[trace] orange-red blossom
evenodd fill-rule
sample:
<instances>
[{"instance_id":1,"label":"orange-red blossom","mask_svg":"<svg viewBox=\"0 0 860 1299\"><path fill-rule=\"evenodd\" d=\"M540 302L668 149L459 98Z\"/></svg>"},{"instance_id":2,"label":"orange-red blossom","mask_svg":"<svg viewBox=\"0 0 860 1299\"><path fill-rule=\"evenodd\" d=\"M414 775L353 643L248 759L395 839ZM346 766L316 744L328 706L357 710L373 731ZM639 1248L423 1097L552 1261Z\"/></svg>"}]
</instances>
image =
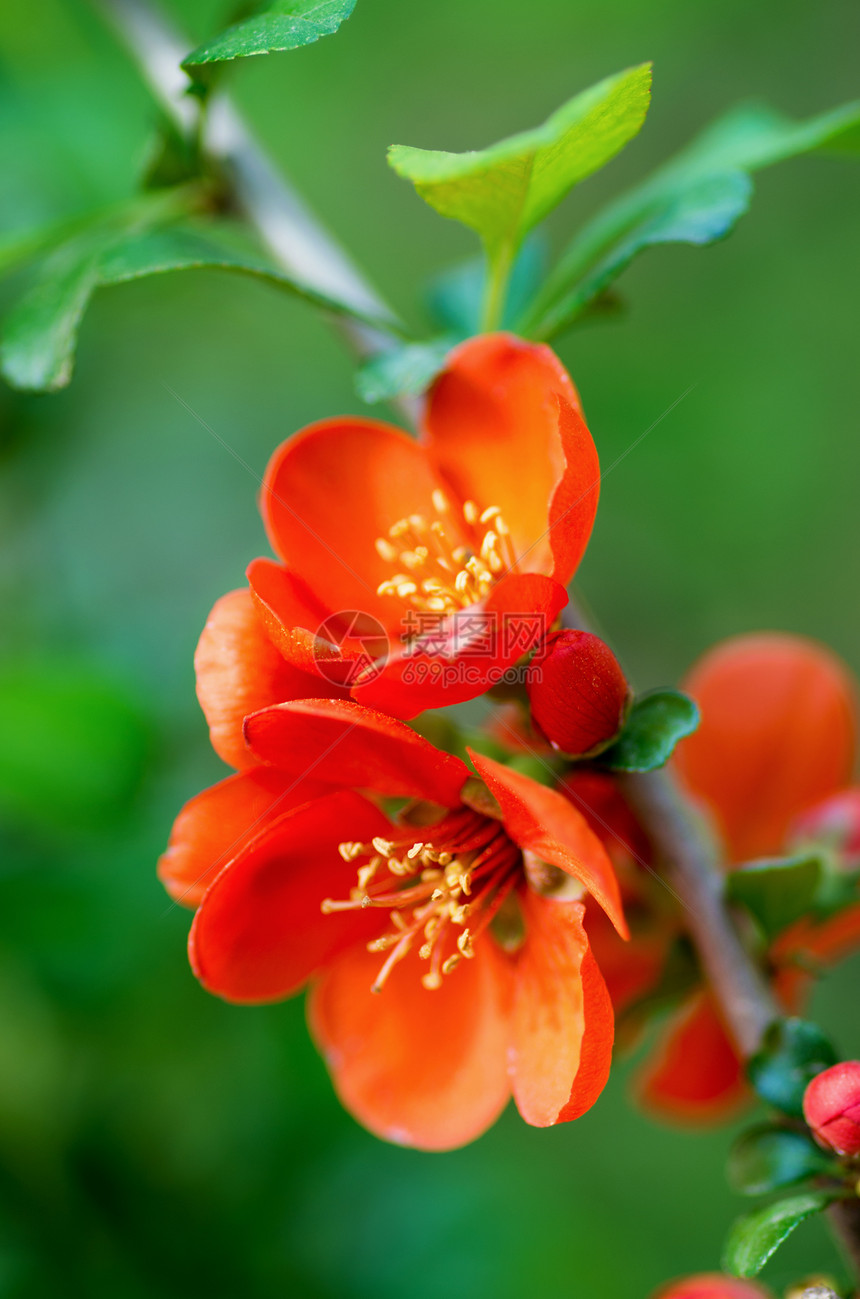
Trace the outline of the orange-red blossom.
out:
<instances>
[{"instance_id":1,"label":"orange-red blossom","mask_svg":"<svg viewBox=\"0 0 860 1299\"><path fill-rule=\"evenodd\" d=\"M276 559L256 558L248 568L249 589L232 592L216 604L200 642L196 660L199 694L217 753L239 770L253 763L242 736L242 719L252 711L294 698L348 697L401 718L479 696L539 643L567 602L566 588L586 549L597 508L600 475L597 454L570 377L551 349L503 333L471 339L454 350L428 395L420 441L380 421L349 416L324 420L297 433L274 453L265 476L259 505Z\"/></svg>"},{"instance_id":2,"label":"orange-red blossom","mask_svg":"<svg viewBox=\"0 0 860 1299\"><path fill-rule=\"evenodd\" d=\"M774 632L735 637L714 647L696 664L682 685L701 707L699 731L680 743L673 763L680 781L710 819L723 846L726 864L736 866L757 858L778 856L796 844L829 837L839 866L860 844L860 799L856 788L850 786L857 730L855 685L846 668L828 648L801 637ZM692 994L670 1020L641 1078L641 1098L648 1106L669 1118L700 1122L721 1118L747 1096L742 1066L711 992L702 988ZM776 994L788 1010L795 1011L808 983L810 966L835 958L860 942L860 901L827 919L802 919L777 937L768 953ZM602 929L593 935L602 965L633 969L654 956L654 934L619 951Z\"/></svg>"},{"instance_id":3,"label":"orange-red blossom","mask_svg":"<svg viewBox=\"0 0 860 1299\"><path fill-rule=\"evenodd\" d=\"M403 723L353 702L310 699L264 709L246 719L246 736L257 766L203 792L181 811L159 871L172 897L198 906L190 937L190 961L203 986L231 1001L257 1002L281 999L310 983L309 1022L343 1102L362 1123L385 1139L426 1149L454 1148L478 1136L499 1114L511 1092L525 1120L540 1127L576 1118L594 1103L608 1075L613 1034L612 1007L583 926L585 893L603 908L620 934L627 935L615 875L605 848L565 796L479 754L470 754L480 780L457 757L441 752ZM379 795L411 800L399 816L389 816L378 804Z\"/></svg>"}]
</instances>

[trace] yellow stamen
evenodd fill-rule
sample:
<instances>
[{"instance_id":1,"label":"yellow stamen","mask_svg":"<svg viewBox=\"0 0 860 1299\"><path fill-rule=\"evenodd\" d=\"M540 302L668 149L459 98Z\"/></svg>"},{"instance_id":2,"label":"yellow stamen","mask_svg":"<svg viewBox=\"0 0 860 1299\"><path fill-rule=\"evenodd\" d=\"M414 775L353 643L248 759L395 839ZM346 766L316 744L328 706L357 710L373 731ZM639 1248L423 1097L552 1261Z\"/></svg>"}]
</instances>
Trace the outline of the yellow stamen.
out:
<instances>
[{"instance_id":1,"label":"yellow stamen","mask_svg":"<svg viewBox=\"0 0 860 1299\"><path fill-rule=\"evenodd\" d=\"M369 845L347 840L338 846L344 861L358 860L357 883L348 900L325 899L321 904L323 913L374 908L388 911L389 929L367 943L367 951L386 954L372 989L379 993L395 966L412 951L430 966L421 983L430 990L441 986L443 976L474 955L476 940L512 888L523 866L520 852L495 821L464 808L425 828L433 838L414 841L405 826L397 828L398 838L375 837Z\"/></svg>"}]
</instances>

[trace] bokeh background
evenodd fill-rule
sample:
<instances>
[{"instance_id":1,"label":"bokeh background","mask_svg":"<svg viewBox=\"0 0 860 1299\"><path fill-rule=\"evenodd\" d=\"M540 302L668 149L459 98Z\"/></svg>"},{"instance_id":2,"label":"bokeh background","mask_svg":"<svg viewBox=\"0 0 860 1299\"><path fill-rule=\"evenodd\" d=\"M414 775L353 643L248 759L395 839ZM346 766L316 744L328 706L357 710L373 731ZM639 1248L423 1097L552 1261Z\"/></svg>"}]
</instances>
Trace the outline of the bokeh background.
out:
<instances>
[{"instance_id":1,"label":"bokeh background","mask_svg":"<svg viewBox=\"0 0 860 1299\"><path fill-rule=\"evenodd\" d=\"M76 377L68 391L42 397L0 392L0 1165L0 1296L295 1296L299 1299L434 1299L439 1296L641 1299L668 1275L715 1267L727 1222L743 1207L723 1184L724 1133L674 1132L636 1114L627 1097L633 1061L620 1064L598 1106L574 1126L531 1131L512 1112L472 1148L438 1157L382 1145L342 1113L307 1038L301 1003L237 1010L203 994L185 964L187 913L167 902L153 871L180 802L221 775L193 695L192 650L209 608L266 546L255 506L256 479L205 428L206 423L259 475L276 443L311 418L360 409L347 356L322 321L268 288L213 273L192 273L114 288L97 297L83 325ZM710 641L740 630L779 626L824 638L860 669L860 553L857 323L859 168L850 161L807 157L759 175L752 212L725 244L649 251L622 281L628 314L566 337L559 350L575 377L605 466L654 428L608 475L582 584L604 627L641 686L671 683ZM231 75L234 92L264 143L398 308L419 321L423 281L474 250L468 232L435 216L384 164L388 143L469 149L535 123L579 88L645 57L655 60L654 108L638 141L562 206L549 227L556 241L599 202L640 176L730 104L756 96L799 118L856 97L860 14L853 0L529 0L362 1L339 35L293 54L248 60ZM125 197L143 161L154 112L132 64L85 0L43 0L37 8L8 2L0 8L0 223L7 232ZM847 1054L860 1054L856 961L822 984L813 1008ZM767 1272L774 1285L836 1259L823 1227L807 1223ZM194 45L219 28L229 8L222 0L171 0Z\"/></svg>"}]
</instances>

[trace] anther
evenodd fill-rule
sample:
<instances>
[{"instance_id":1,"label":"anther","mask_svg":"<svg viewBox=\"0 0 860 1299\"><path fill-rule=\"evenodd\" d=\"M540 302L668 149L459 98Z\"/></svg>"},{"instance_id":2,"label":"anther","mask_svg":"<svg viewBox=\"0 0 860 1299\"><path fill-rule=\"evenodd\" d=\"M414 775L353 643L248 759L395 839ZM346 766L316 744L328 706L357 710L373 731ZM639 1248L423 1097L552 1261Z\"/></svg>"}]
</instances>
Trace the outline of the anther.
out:
<instances>
[{"instance_id":1,"label":"anther","mask_svg":"<svg viewBox=\"0 0 860 1299\"><path fill-rule=\"evenodd\" d=\"M437 488L433 490L431 499L435 510L439 515L448 513L449 509L449 503L444 493L441 489Z\"/></svg>"},{"instance_id":2,"label":"anther","mask_svg":"<svg viewBox=\"0 0 860 1299\"><path fill-rule=\"evenodd\" d=\"M474 501L468 500L463 504L463 514L467 523L473 525L478 521L479 513L477 506Z\"/></svg>"},{"instance_id":3,"label":"anther","mask_svg":"<svg viewBox=\"0 0 860 1299\"><path fill-rule=\"evenodd\" d=\"M377 538L375 542L375 547L380 557L386 562L391 563L396 561L398 552L388 539L382 538Z\"/></svg>"}]
</instances>

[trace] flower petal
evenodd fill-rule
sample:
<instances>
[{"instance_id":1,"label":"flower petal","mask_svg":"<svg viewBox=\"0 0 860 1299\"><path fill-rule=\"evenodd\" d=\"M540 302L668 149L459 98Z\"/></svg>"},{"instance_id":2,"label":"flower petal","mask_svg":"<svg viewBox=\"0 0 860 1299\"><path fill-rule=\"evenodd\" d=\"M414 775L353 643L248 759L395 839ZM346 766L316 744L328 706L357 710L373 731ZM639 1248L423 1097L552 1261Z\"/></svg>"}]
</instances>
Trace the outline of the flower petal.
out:
<instances>
[{"instance_id":1,"label":"flower petal","mask_svg":"<svg viewBox=\"0 0 860 1299\"><path fill-rule=\"evenodd\" d=\"M353 792L339 791L308 803L274 820L219 874L204 897L189 934L189 956L195 975L208 990L232 1002L261 1002L281 999L296 991L317 970L347 946L371 937L380 930L380 917L361 910L324 915L320 909L324 897L346 898L355 883L355 865L341 859L337 843L347 840L365 841L390 830L390 822L377 808Z\"/></svg>"},{"instance_id":2,"label":"flower petal","mask_svg":"<svg viewBox=\"0 0 860 1299\"><path fill-rule=\"evenodd\" d=\"M570 580L587 546L597 506L600 474L596 449L582 416L578 397L568 374L551 349L502 333L473 338L455 350L431 390L426 415L427 445L440 471L462 499L474 499L482 509L498 505L511 531L515 549L525 570L553 575L564 586Z\"/></svg>"},{"instance_id":3,"label":"flower petal","mask_svg":"<svg viewBox=\"0 0 860 1299\"><path fill-rule=\"evenodd\" d=\"M307 772L307 776L336 785L372 790L386 795L425 799L450 808L460 804L460 792L469 772L462 760L441 751L402 722L356 703L329 700L309 700L283 704L254 714L246 720L246 739L256 758L294 776Z\"/></svg>"},{"instance_id":4,"label":"flower petal","mask_svg":"<svg viewBox=\"0 0 860 1299\"><path fill-rule=\"evenodd\" d=\"M296 781L273 769L258 766L250 770L236 774L206 789L186 803L175 821L167 849L158 862L158 875L171 897L187 906L197 906L218 873L264 830L269 821L323 793L330 793L330 788L321 782L303 779Z\"/></svg>"},{"instance_id":5,"label":"flower petal","mask_svg":"<svg viewBox=\"0 0 860 1299\"><path fill-rule=\"evenodd\" d=\"M320 683L285 660L269 638L249 590L231 591L216 602L199 640L194 659L198 698L209 726L212 746L222 759L240 771L255 763L245 744L242 729L245 716L271 704L322 692Z\"/></svg>"},{"instance_id":6,"label":"flower petal","mask_svg":"<svg viewBox=\"0 0 860 1299\"><path fill-rule=\"evenodd\" d=\"M621 940L603 911L594 906L587 906L586 911L585 926L591 948L607 987L615 1012L618 1013L641 998L658 984L665 962L669 936L654 924L633 931L630 941Z\"/></svg>"},{"instance_id":7,"label":"flower petal","mask_svg":"<svg viewBox=\"0 0 860 1299\"><path fill-rule=\"evenodd\" d=\"M394 575L394 566L379 555L374 544L399 520L411 514L433 515L432 492L445 486L431 464L425 449L398 429L375 420L348 417L315 423L283 444L273 455L266 472L261 495L261 512L272 547L329 611L356 610L377 617L390 632L400 635L401 601L377 594L377 586Z\"/></svg>"},{"instance_id":8,"label":"flower petal","mask_svg":"<svg viewBox=\"0 0 860 1299\"><path fill-rule=\"evenodd\" d=\"M404 648L393 653L381 673L365 685L357 684L351 694L359 701L401 718L411 719L424 710L459 703L477 697L501 679L506 671L539 644L568 600L564 586L540 574L511 575L498 582L482 604L451 615Z\"/></svg>"},{"instance_id":9,"label":"flower petal","mask_svg":"<svg viewBox=\"0 0 860 1299\"><path fill-rule=\"evenodd\" d=\"M488 937L478 945L474 959L462 962L435 991L425 989L420 980L427 967L413 951L394 968L379 995L369 991L384 958L356 948L344 953L312 989L308 1005L311 1031L326 1060L342 1103L361 1123L385 1140L426 1150L450 1150L477 1138L497 1119L509 1095L506 1062L509 1034L509 966Z\"/></svg>"},{"instance_id":10,"label":"flower petal","mask_svg":"<svg viewBox=\"0 0 860 1299\"><path fill-rule=\"evenodd\" d=\"M670 1020L652 1057L641 1072L637 1088L638 1097L646 1108L667 1120L698 1124L719 1122L732 1114L749 1096L738 1054L729 1039L710 992L699 992Z\"/></svg>"},{"instance_id":11,"label":"flower petal","mask_svg":"<svg viewBox=\"0 0 860 1299\"><path fill-rule=\"evenodd\" d=\"M650 1299L773 1299L771 1291L754 1282L716 1273L707 1273L678 1279L659 1289Z\"/></svg>"},{"instance_id":12,"label":"flower petal","mask_svg":"<svg viewBox=\"0 0 860 1299\"><path fill-rule=\"evenodd\" d=\"M606 987L591 952L582 922L585 908L580 904L549 901L523 889L521 897L527 936L516 963L510 1068L512 1089L520 1114L530 1125L545 1126L574 1119L594 1105L609 1076L613 1038L613 1010Z\"/></svg>"},{"instance_id":13,"label":"flower petal","mask_svg":"<svg viewBox=\"0 0 860 1299\"><path fill-rule=\"evenodd\" d=\"M469 755L476 769L500 804L506 830L518 845L579 880L607 914L622 937L629 937L624 919L619 888L613 867L605 848L584 817L561 793L542 785L520 773L470 749Z\"/></svg>"},{"instance_id":14,"label":"flower petal","mask_svg":"<svg viewBox=\"0 0 860 1299\"><path fill-rule=\"evenodd\" d=\"M702 720L697 732L679 744L674 762L688 788L707 803L723 831L735 861L777 853L782 849L790 821L807 807L847 783L853 763L856 732L855 687L843 663L826 648L810 640L786 634L764 633L734 638L715 647L698 662L683 685L701 708Z\"/></svg>"}]
</instances>

